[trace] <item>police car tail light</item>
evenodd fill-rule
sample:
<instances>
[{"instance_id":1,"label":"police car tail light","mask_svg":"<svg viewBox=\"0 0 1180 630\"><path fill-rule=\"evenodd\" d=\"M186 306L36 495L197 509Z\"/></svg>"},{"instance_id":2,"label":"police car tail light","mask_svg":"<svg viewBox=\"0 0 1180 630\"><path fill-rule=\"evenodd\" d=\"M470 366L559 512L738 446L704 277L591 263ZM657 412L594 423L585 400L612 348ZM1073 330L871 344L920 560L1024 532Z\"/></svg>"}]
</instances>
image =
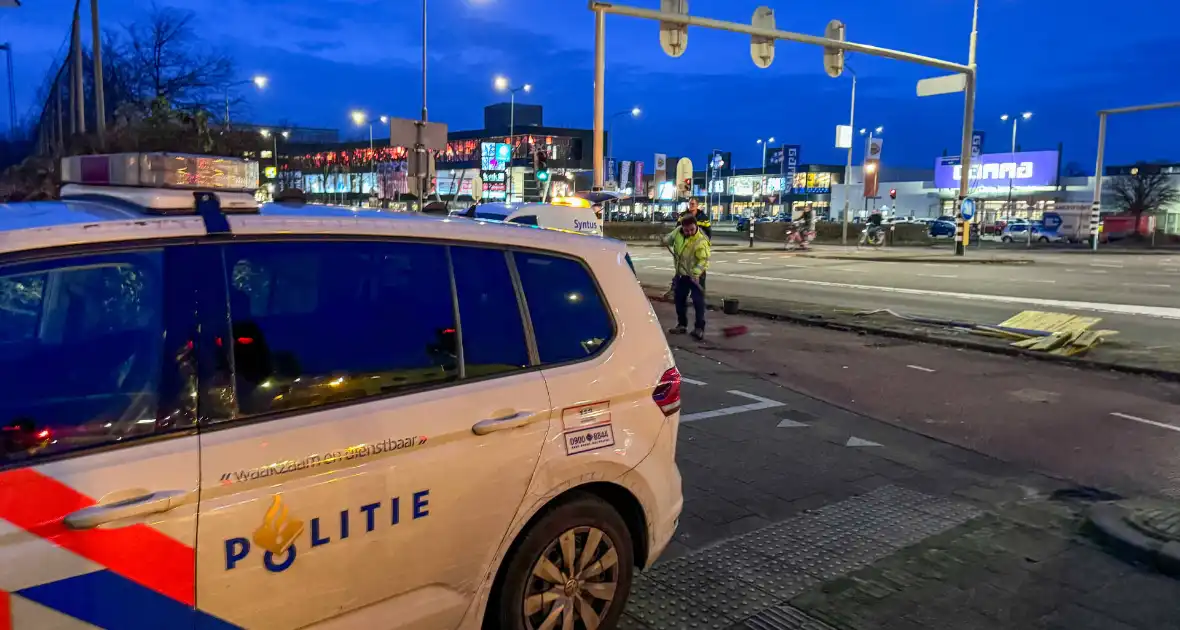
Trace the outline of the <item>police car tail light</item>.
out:
<instances>
[{"instance_id":1,"label":"police car tail light","mask_svg":"<svg viewBox=\"0 0 1180 630\"><path fill-rule=\"evenodd\" d=\"M160 212L193 211L193 191L208 191L220 194L222 211L254 211L259 206L253 197L259 181L258 163L249 160L216 156L155 152L73 156L62 159L62 198L85 195L98 195L114 197L144 206L148 210Z\"/></svg>"},{"instance_id":2,"label":"police car tail light","mask_svg":"<svg viewBox=\"0 0 1180 630\"><path fill-rule=\"evenodd\" d=\"M664 372L652 393L652 397L666 417L678 412L681 406L681 375L677 368L673 367Z\"/></svg>"}]
</instances>

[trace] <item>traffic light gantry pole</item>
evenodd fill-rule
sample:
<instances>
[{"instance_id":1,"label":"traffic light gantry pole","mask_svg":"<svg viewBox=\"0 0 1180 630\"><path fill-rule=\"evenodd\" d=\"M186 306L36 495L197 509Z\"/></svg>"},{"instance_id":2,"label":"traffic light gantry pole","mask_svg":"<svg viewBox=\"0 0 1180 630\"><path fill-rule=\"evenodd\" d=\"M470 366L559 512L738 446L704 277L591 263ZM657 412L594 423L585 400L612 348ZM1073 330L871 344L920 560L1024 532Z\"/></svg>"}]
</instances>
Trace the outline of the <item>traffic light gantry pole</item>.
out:
<instances>
[{"instance_id":1,"label":"traffic light gantry pole","mask_svg":"<svg viewBox=\"0 0 1180 630\"><path fill-rule=\"evenodd\" d=\"M611 14L658 21L663 32L679 32L675 52L664 47L671 56L680 56L687 43L688 26L746 34L752 36L752 47L783 40L825 47L825 63L829 76L838 77L843 71L843 53L852 52L913 63L964 75L964 92L965 100L961 158L960 202L967 197L970 161L971 133L973 122L976 79L975 57L978 19L978 0L975 2L968 63L962 64L886 48L845 41L843 24L834 20L827 31L840 37L821 37L763 27L754 24L773 24L773 12L768 23L763 6L754 12L753 24L742 24L688 15L687 0L661 0L661 10L657 11L596 0L589 0L588 8L595 13L594 129L593 151L594 187L601 188L604 183L603 160L603 143L605 99L605 15ZM956 255L962 255L961 242L956 245Z\"/></svg>"}]
</instances>

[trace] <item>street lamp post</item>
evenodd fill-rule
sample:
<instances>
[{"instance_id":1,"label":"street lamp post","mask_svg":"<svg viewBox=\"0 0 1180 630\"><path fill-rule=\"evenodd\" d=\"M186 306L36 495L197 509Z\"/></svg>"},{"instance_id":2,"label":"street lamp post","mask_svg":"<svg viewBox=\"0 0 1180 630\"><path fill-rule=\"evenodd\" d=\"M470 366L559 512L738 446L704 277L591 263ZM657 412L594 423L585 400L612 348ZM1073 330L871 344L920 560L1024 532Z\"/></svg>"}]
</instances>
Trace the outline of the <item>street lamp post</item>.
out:
<instances>
[{"instance_id":1,"label":"street lamp post","mask_svg":"<svg viewBox=\"0 0 1180 630\"><path fill-rule=\"evenodd\" d=\"M1032 113L1027 111L1015 116L1011 116L1004 114L999 118L1005 122L1011 119L1012 123L1011 150L1012 161L1015 162L1018 121L1022 119L1027 121L1032 117ZM1010 175L1007 199L1007 210L1010 216L1013 214L1012 200L1013 192L1013 179ZM1027 228L1027 239L1026 246L1031 248L1032 232L1032 214L1029 212Z\"/></svg>"},{"instance_id":2,"label":"street lamp post","mask_svg":"<svg viewBox=\"0 0 1180 630\"><path fill-rule=\"evenodd\" d=\"M514 194L514 178L512 174L512 163L515 157L514 130L515 104L515 95L518 91L531 92L532 85L527 83L518 87L513 87L508 79L502 75L495 78L494 84L497 90L506 91L510 94L510 132L509 136L510 154L510 158L508 168L508 200L512 202Z\"/></svg>"},{"instance_id":3,"label":"street lamp post","mask_svg":"<svg viewBox=\"0 0 1180 630\"><path fill-rule=\"evenodd\" d=\"M370 154L371 174L374 184L376 179L375 172L375 158L374 141L372 120L368 118L365 112L359 110L355 110L350 113L353 122L358 126L362 126L368 123L370 146Z\"/></svg>"},{"instance_id":4,"label":"street lamp post","mask_svg":"<svg viewBox=\"0 0 1180 630\"><path fill-rule=\"evenodd\" d=\"M279 163L277 149L277 139L280 134L285 139L289 138L290 132L285 130L277 134L272 133L269 129L261 129L260 134L265 138L270 137L272 140L272 151L273 165L275 169L275 179L278 180Z\"/></svg>"},{"instance_id":5,"label":"street lamp post","mask_svg":"<svg viewBox=\"0 0 1180 630\"><path fill-rule=\"evenodd\" d=\"M613 122L615 118L625 115L629 115L633 118L637 118L641 115L642 111L638 106L636 106L628 110L617 112L611 115L608 123L607 138L607 159L614 159L612 148L614 136L613 131ZM620 182L620 188L622 183Z\"/></svg>"},{"instance_id":6,"label":"street lamp post","mask_svg":"<svg viewBox=\"0 0 1180 630\"><path fill-rule=\"evenodd\" d=\"M255 75L252 79L235 82L226 85L224 90L225 106L225 125L228 129L230 125L230 88L253 83L260 91L266 88L269 83L269 78L264 75Z\"/></svg>"},{"instance_id":7,"label":"street lamp post","mask_svg":"<svg viewBox=\"0 0 1180 630\"><path fill-rule=\"evenodd\" d=\"M842 224L842 236L841 241L842 245L847 245L848 230L849 226L850 198L852 187L851 177L853 157L853 151L852 130L854 129L857 74L847 63L844 68L851 74L852 80L849 126L849 146L847 152L846 170L844 179L845 185L845 195ZM788 183L784 183L785 190Z\"/></svg>"},{"instance_id":8,"label":"street lamp post","mask_svg":"<svg viewBox=\"0 0 1180 630\"><path fill-rule=\"evenodd\" d=\"M762 139L757 139L756 143L759 145L762 154L761 159L761 172L759 193L762 203L764 211L766 210L766 197L765 193L766 185L766 175L765 171L766 163L766 153L769 146L775 142L775 137L770 137L764 145Z\"/></svg>"}]
</instances>

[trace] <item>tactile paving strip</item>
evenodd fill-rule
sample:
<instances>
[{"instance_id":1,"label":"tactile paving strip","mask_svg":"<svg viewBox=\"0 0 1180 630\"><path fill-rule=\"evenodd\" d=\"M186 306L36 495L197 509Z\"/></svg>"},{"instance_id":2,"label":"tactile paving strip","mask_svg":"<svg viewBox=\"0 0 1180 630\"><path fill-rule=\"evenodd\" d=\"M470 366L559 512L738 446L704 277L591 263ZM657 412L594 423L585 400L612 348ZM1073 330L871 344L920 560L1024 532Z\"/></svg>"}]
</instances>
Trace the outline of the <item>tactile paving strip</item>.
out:
<instances>
[{"instance_id":1,"label":"tactile paving strip","mask_svg":"<svg viewBox=\"0 0 1180 630\"><path fill-rule=\"evenodd\" d=\"M754 630L835 630L833 627L806 614L799 610L788 605L782 605L764 611L746 620L739 628Z\"/></svg>"},{"instance_id":2,"label":"tactile paving strip","mask_svg":"<svg viewBox=\"0 0 1180 630\"><path fill-rule=\"evenodd\" d=\"M794 629L827 630L827 625L784 603L816 585L861 569L894 552L980 516L982 512L969 505L896 486L885 486L728 540L659 565L636 578L625 613L652 630L694 628L728 628L744 621L741 627L762 630Z\"/></svg>"}]
</instances>

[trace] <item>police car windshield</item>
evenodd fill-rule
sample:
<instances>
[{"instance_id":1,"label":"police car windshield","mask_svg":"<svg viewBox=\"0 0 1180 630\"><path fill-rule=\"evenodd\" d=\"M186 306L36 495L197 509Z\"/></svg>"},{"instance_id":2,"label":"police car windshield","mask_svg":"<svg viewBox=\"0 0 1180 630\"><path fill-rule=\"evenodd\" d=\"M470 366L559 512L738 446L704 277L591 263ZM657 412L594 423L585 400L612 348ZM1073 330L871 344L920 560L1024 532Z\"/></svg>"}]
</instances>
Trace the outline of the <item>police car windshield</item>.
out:
<instances>
[{"instance_id":1,"label":"police car windshield","mask_svg":"<svg viewBox=\"0 0 1180 630\"><path fill-rule=\"evenodd\" d=\"M477 211L475 214L475 218L480 219L494 220L498 221L502 221L506 218L507 214L499 212L483 212Z\"/></svg>"}]
</instances>

